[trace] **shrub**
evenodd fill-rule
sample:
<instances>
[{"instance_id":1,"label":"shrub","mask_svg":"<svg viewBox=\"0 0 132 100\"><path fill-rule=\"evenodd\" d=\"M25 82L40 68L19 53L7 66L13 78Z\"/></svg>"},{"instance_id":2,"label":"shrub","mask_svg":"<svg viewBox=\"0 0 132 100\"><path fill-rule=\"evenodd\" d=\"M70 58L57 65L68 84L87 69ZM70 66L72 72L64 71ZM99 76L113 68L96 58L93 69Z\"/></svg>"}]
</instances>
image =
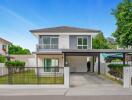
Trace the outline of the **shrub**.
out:
<instances>
[{"instance_id":1,"label":"shrub","mask_svg":"<svg viewBox=\"0 0 132 100\"><path fill-rule=\"evenodd\" d=\"M122 68L126 66L130 66L128 64L122 65L124 64L109 64L108 67L111 68L117 68L115 67L121 68L122 66Z\"/></svg>"},{"instance_id":2,"label":"shrub","mask_svg":"<svg viewBox=\"0 0 132 100\"><path fill-rule=\"evenodd\" d=\"M114 59L110 62L122 62L122 60L120 59Z\"/></svg>"},{"instance_id":3,"label":"shrub","mask_svg":"<svg viewBox=\"0 0 132 100\"><path fill-rule=\"evenodd\" d=\"M0 63L5 63L6 59L6 57L1 55L0 58Z\"/></svg>"},{"instance_id":4,"label":"shrub","mask_svg":"<svg viewBox=\"0 0 132 100\"><path fill-rule=\"evenodd\" d=\"M126 65L120 64L109 64L108 66L110 69L109 73L114 76L117 77L122 78L123 74L123 67L129 66L127 63Z\"/></svg>"},{"instance_id":5,"label":"shrub","mask_svg":"<svg viewBox=\"0 0 132 100\"><path fill-rule=\"evenodd\" d=\"M10 67L23 68L25 67L25 62L21 61L20 61L16 60L18 61L7 61L5 64L6 67Z\"/></svg>"}]
</instances>

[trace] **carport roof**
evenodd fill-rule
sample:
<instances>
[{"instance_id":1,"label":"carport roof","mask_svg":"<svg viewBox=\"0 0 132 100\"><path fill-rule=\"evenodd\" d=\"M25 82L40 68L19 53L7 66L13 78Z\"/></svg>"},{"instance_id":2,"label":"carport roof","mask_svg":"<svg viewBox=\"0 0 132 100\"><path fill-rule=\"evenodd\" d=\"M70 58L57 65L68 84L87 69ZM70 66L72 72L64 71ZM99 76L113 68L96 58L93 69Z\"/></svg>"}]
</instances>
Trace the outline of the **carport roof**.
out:
<instances>
[{"instance_id":1,"label":"carport roof","mask_svg":"<svg viewBox=\"0 0 132 100\"><path fill-rule=\"evenodd\" d=\"M123 49L119 50L115 49L90 49L86 50L76 49L63 49L62 52L65 53L71 53L69 52L74 53L132 53L132 49Z\"/></svg>"}]
</instances>

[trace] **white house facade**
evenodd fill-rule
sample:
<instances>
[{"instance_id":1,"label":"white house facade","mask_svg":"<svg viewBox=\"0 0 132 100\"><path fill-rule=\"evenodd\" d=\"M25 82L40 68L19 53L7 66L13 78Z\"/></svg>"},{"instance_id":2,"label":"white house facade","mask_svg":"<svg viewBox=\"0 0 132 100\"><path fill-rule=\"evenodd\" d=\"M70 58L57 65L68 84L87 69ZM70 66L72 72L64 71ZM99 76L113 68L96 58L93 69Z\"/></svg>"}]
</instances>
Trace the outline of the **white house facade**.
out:
<instances>
[{"instance_id":1,"label":"white house facade","mask_svg":"<svg viewBox=\"0 0 132 100\"><path fill-rule=\"evenodd\" d=\"M93 66L92 63L92 57L84 56L86 57L79 55L80 56L73 55L65 56L65 53L64 55L63 50L84 50L92 50L92 37L98 33L99 32L101 31L97 30L87 29L73 27L65 26L59 26L61 27L56 27L48 28L33 30L29 31L32 32L38 39L38 43L36 46L36 53L35 51L37 61L36 62L38 67L66 67L66 66L70 67L70 72L87 72L87 62L90 61L91 63L91 67ZM42 73L47 73L47 68L44 72ZM94 68L91 68L91 72L93 69ZM50 70L49 71L50 73Z\"/></svg>"}]
</instances>

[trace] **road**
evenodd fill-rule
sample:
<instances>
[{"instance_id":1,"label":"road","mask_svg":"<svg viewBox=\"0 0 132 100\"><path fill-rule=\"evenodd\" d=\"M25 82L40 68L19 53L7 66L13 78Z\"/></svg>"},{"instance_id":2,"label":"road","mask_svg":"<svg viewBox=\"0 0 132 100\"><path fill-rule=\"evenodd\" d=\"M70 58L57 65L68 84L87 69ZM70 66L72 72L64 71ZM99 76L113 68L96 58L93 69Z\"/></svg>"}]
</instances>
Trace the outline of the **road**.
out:
<instances>
[{"instance_id":1,"label":"road","mask_svg":"<svg viewBox=\"0 0 132 100\"><path fill-rule=\"evenodd\" d=\"M0 100L132 100L132 96L0 96Z\"/></svg>"}]
</instances>

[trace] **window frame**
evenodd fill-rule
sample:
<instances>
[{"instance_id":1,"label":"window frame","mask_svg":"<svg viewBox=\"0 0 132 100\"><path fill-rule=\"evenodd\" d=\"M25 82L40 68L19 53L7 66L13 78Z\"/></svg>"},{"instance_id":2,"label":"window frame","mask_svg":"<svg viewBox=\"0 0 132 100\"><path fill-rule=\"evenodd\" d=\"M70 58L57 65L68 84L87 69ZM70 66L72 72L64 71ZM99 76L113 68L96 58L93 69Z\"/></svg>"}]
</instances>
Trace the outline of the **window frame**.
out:
<instances>
[{"instance_id":1,"label":"window frame","mask_svg":"<svg viewBox=\"0 0 132 100\"><path fill-rule=\"evenodd\" d=\"M42 43L40 44L44 45L44 50L45 49L58 49L59 43L59 36L42 36ZM50 40L49 41L50 43L49 44L45 44L44 42L44 38L47 38L45 37L49 37ZM57 39L58 43L57 44L53 43L52 44L52 39ZM49 48L45 47L45 46L49 46ZM57 46L56 47L56 48L53 47Z\"/></svg>"},{"instance_id":2,"label":"window frame","mask_svg":"<svg viewBox=\"0 0 132 100\"><path fill-rule=\"evenodd\" d=\"M44 58L43 61L44 72L59 72L59 59L57 58ZM45 61L46 59L50 59L51 61L51 66L52 64L52 60L57 60L58 62L58 66L53 66L45 67ZM54 69L54 67L55 67L55 68Z\"/></svg>"},{"instance_id":3,"label":"window frame","mask_svg":"<svg viewBox=\"0 0 132 100\"><path fill-rule=\"evenodd\" d=\"M88 37L79 36L78 38L77 36L77 43L77 49L88 49ZM80 46L78 43L80 37L82 40L82 43ZM84 42L85 37L87 40L87 45L85 45L83 44ZM86 48L83 47L86 46ZM80 48L78 48L78 47L82 47Z\"/></svg>"}]
</instances>

